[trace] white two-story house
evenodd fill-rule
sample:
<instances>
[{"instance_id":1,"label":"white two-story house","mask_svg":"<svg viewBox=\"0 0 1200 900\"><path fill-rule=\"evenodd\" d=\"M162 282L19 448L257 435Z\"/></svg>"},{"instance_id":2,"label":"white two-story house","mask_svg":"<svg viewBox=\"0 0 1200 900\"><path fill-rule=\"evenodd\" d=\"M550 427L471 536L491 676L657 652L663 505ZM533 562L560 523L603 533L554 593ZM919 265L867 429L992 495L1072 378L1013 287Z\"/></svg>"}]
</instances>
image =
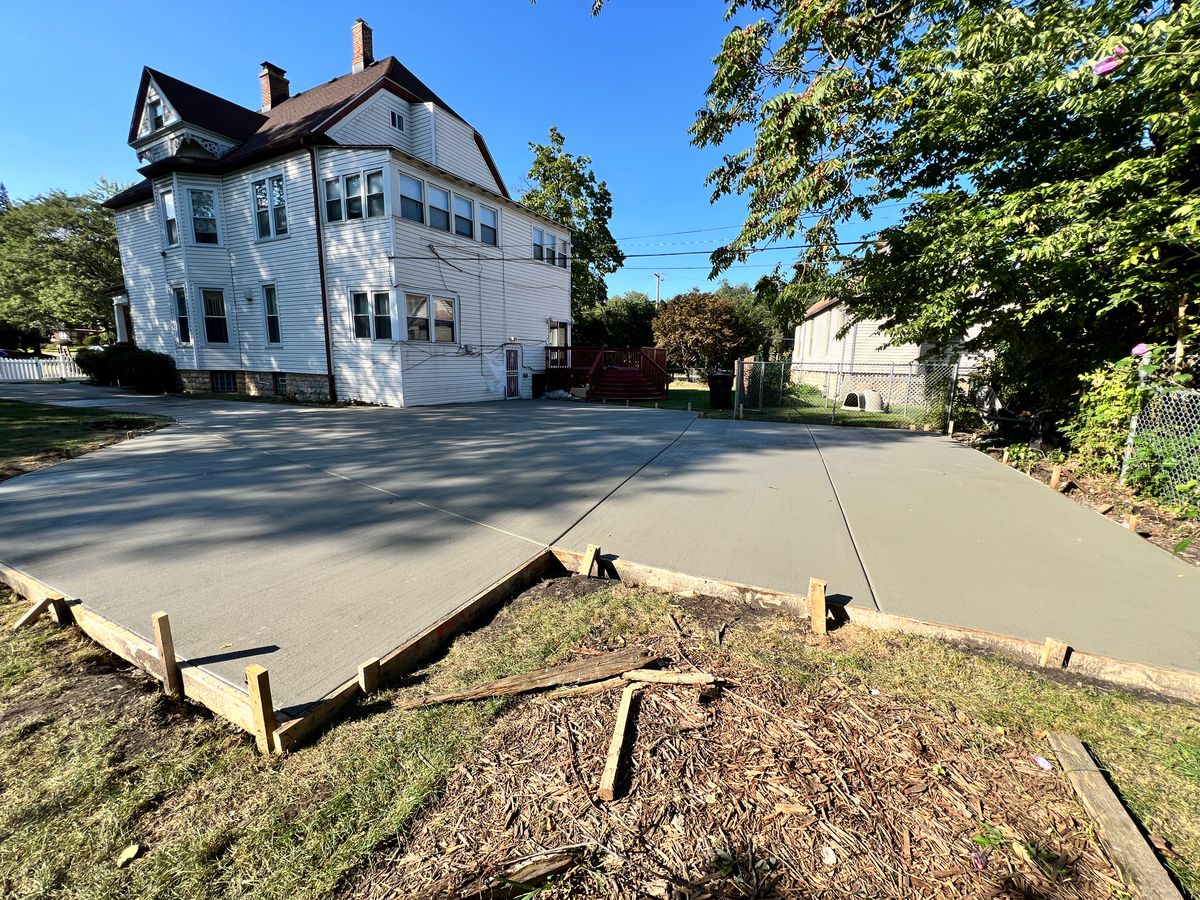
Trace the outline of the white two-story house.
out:
<instances>
[{"instance_id":1,"label":"white two-story house","mask_svg":"<svg viewBox=\"0 0 1200 900\"><path fill-rule=\"evenodd\" d=\"M371 29L361 19L354 24L352 71L293 96L282 68L263 62L260 111L250 110L147 67L142 75L129 134L144 180L107 201L115 213L125 285L115 300L118 338L174 357L186 390L265 394L406 406L529 396L547 344L569 342L571 235L565 227L513 201L481 135L395 58L373 59Z\"/></svg>"}]
</instances>

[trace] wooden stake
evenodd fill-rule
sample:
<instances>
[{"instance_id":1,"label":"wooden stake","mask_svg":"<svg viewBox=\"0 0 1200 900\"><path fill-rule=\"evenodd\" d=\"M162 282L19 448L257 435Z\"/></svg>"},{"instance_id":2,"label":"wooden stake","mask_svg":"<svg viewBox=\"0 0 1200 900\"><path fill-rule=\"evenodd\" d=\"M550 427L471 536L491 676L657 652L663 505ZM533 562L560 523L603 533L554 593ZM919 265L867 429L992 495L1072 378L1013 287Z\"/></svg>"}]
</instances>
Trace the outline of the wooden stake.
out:
<instances>
[{"instance_id":1,"label":"wooden stake","mask_svg":"<svg viewBox=\"0 0 1200 900\"><path fill-rule=\"evenodd\" d=\"M614 726L613 733L600 784L597 794L600 799L607 801L615 800L615 786L632 700L639 686L635 683L626 686L623 691Z\"/></svg>"},{"instance_id":2,"label":"wooden stake","mask_svg":"<svg viewBox=\"0 0 1200 900\"><path fill-rule=\"evenodd\" d=\"M381 681L380 662L379 658L371 658L358 665L358 680L360 688L363 694L369 694L377 690Z\"/></svg>"},{"instance_id":3,"label":"wooden stake","mask_svg":"<svg viewBox=\"0 0 1200 900\"><path fill-rule=\"evenodd\" d=\"M808 599L811 631L815 634L827 634L827 606L826 595L827 581L810 577L808 593Z\"/></svg>"},{"instance_id":4,"label":"wooden stake","mask_svg":"<svg viewBox=\"0 0 1200 900\"><path fill-rule=\"evenodd\" d=\"M1087 811L1095 822L1098 835L1106 847L1119 873L1136 895L1144 900L1182 900L1181 895L1117 797L1083 744L1074 736L1051 732L1049 741L1058 761Z\"/></svg>"},{"instance_id":5,"label":"wooden stake","mask_svg":"<svg viewBox=\"0 0 1200 900\"><path fill-rule=\"evenodd\" d=\"M1070 648L1068 644L1062 641L1047 637L1043 645L1039 659L1039 665L1043 668L1064 668L1067 655Z\"/></svg>"},{"instance_id":6,"label":"wooden stake","mask_svg":"<svg viewBox=\"0 0 1200 900\"><path fill-rule=\"evenodd\" d=\"M601 549L599 545L589 544L581 560L578 573L585 577L590 577L592 569L597 563Z\"/></svg>"},{"instance_id":7,"label":"wooden stake","mask_svg":"<svg viewBox=\"0 0 1200 900\"><path fill-rule=\"evenodd\" d=\"M1003 465L1007 465L1009 460L1009 451L1006 447L1002 453L1001 461Z\"/></svg>"},{"instance_id":8,"label":"wooden stake","mask_svg":"<svg viewBox=\"0 0 1200 900\"><path fill-rule=\"evenodd\" d=\"M273 748L273 733L275 729L275 718L272 702L268 671L259 664L251 664L245 671L249 692L249 703L252 714L256 744L260 752L265 755L271 753Z\"/></svg>"},{"instance_id":9,"label":"wooden stake","mask_svg":"<svg viewBox=\"0 0 1200 900\"><path fill-rule=\"evenodd\" d=\"M1127 516L1126 523L1126 527L1132 532L1136 533L1139 521L1139 516L1132 513Z\"/></svg>"},{"instance_id":10,"label":"wooden stake","mask_svg":"<svg viewBox=\"0 0 1200 900\"><path fill-rule=\"evenodd\" d=\"M1049 483L1049 487L1053 490L1058 491L1060 486L1062 471L1062 465L1054 465Z\"/></svg>"},{"instance_id":11,"label":"wooden stake","mask_svg":"<svg viewBox=\"0 0 1200 900\"><path fill-rule=\"evenodd\" d=\"M72 620L69 608L64 598L50 598L50 603L49 612L50 616L55 623L61 625L70 624Z\"/></svg>"},{"instance_id":12,"label":"wooden stake","mask_svg":"<svg viewBox=\"0 0 1200 900\"><path fill-rule=\"evenodd\" d=\"M49 598L44 598L31 606L13 625L11 631L16 631L33 623L39 618L47 613L50 608L53 600Z\"/></svg>"},{"instance_id":13,"label":"wooden stake","mask_svg":"<svg viewBox=\"0 0 1200 900\"><path fill-rule=\"evenodd\" d=\"M176 657L169 617L165 612L159 611L152 616L152 624L158 656L163 670L163 680L165 692L174 700L182 700L184 696L183 681Z\"/></svg>"}]
</instances>

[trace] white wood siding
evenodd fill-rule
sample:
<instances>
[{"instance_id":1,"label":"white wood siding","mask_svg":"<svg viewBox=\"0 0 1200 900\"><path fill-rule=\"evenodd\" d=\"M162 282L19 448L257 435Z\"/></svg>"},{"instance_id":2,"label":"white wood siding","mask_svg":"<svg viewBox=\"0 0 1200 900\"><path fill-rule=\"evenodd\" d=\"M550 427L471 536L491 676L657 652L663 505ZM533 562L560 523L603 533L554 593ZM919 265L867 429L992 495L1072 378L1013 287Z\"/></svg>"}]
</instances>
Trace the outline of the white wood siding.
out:
<instances>
[{"instance_id":1,"label":"white wood siding","mask_svg":"<svg viewBox=\"0 0 1200 900\"><path fill-rule=\"evenodd\" d=\"M461 120L435 106L434 111L435 138L436 144L434 156L436 165L462 178L496 192L501 190L474 139L474 130Z\"/></svg>"},{"instance_id":2,"label":"white wood siding","mask_svg":"<svg viewBox=\"0 0 1200 900\"><path fill-rule=\"evenodd\" d=\"M869 366L874 365L906 365L916 360L921 350L916 344L902 344L886 347L888 337L880 331L880 320L867 320L856 324L844 338L838 339L838 333L845 323L843 306L835 306L807 320L796 328L793 350L793 361L819 365Z\"/></svg>"},{"instance_id":3,"label":"white wood siding","mask_svg":"<svg viewBox=\"0 0 1200 900\"><path fill-rule=\"evenodd\" d=\"M412 134L415 127L413 109L408 102L385 90L380 90L359 108L329 130L329 136L341 144L358 144L389 145L428 159L428 157L414 152L412 144ZM394 111L402 116L404 121L404 131L399 130L391 125L391 115ZM416 108L420 111L420 116L423 120L428 113L419 103Z\"/></svg>"}]
</instances>

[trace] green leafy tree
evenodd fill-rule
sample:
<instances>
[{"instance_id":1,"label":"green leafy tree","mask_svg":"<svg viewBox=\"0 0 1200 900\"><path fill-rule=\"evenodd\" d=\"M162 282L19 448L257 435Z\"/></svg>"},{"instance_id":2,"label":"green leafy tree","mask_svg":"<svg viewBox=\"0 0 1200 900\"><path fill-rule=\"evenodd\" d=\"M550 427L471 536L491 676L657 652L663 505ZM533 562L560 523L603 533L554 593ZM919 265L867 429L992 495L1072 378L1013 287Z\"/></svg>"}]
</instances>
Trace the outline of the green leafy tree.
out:
<instances>
[{"instance_id":1,"label":"green leafy tree","mask_svg":"<svg viewBox=\"0 0 1200 900\"><path fill-rule=\"evenodd\" d=\"M12 205L6 186L3 182L0 182L0 214L10 209Z\"/></svg>"},{"instance_id":2,"label":"green leafy tree","mask_svg":"<svg viewBox=\"0 0 1200 900\"><path fill-rule=\"evenodd\" d=\"M604 302L607 295L605 276L619 269L625 258L610 232L609 223L612 213L612 197L605 181L597 179L592 169L592 158L586 155L573 155L565 151L565 139L556 127L551 127L547 144L530 143L535 157L528 174L529 187L519 199L523 204L567 226L572 230L571 267L572 318Z\"/></svg>"},{"instance_id":3,"label":"green leafy tree","mask_svg":"<svg viewBox=\"0 0 1200 900\"><path fill-rule=\"evenodd\" d=\"M709 178L714 197L745 194L749 211L739 236L712 256L718 272L764 241L795 238L805 244L790 282L833 278L856 318L881 318L897 340L948 345L977 329L974 346L998 350L1008 376L1033 388L1031 402L1052 404L1078 389L1078 376L1145 339L1171 343L1174 366L1184 366L1195 338L1200 226L1200 42L1194 2L1151 5L1124 0L1047 0L1038 4L909 0L886 4L830 4L822 0L730 0L726 17L737 21L722 45L706 101L691 131L698 146L731 146ZM896 201L915 201L904 218L867 245L865 259L848 260L838 227Z\"/></svg>"},{"instance_id":4,"label":"green leafy tree","mask_svg":"<svg viewBox=\"0 0 1200 900\"><path fill-rule=\"evenodd\" d=\"M35 331L43 335L54 329L65 327L104 328L112 319L111 290L123 284L113 214L99 204L112 188L104 184L88 195L69 195L60 191L15 203L0 215L0 323L14 332Z\"/></svg>"},{"instance_id":5,"label":"green leafy tree","mask_svg":"<svg viewBox=\"0 0 1200 900\"><path fill-rule=\"evenodd\" d=\"M735 300L694 289L662 304L653 326L656 345L666 349L669 361L675 365L708 369L730 369L736 358L755 352L759 336L739 308Z\"/></svg>"},{"instance_id":6,"label":"green leafy tree","mask_svg":"<svg viewBox=\"0 0 1200 900\"><path fill-rule=\"evenodd\" d=\"M653 346L654 340L652 325L657 311L656 306L645 292L631 290L624 294L611 296L603 303L581 311L573 325L573 343L584 346L591 345L612 347L616 348Z\"/></svg>"}]
</instances>

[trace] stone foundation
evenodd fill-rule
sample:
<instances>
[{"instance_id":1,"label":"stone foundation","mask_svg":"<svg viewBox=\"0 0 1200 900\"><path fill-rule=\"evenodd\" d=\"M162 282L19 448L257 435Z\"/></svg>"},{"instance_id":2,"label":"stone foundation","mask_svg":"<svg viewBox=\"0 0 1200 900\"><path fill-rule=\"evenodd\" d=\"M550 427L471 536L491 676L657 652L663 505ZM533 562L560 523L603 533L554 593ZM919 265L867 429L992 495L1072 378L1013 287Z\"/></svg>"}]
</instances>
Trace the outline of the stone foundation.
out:
<instances>
[{"instance_id":1,"label":"stone foundation","mask_svg":"<svg viewBox=\"0 0 1200 900\"><path fill-rule=\"evenodd\" d=\"M242 371L232 371L235 381L235 393L251 396L275 397L304 402L329 402L328 376L309 373ZM182 369L178 372L184 391L194 393L212 393L212 372L208 370L188 370ZM284 381L277 388L277 378Z\"/></svg>"}]
</instances>

